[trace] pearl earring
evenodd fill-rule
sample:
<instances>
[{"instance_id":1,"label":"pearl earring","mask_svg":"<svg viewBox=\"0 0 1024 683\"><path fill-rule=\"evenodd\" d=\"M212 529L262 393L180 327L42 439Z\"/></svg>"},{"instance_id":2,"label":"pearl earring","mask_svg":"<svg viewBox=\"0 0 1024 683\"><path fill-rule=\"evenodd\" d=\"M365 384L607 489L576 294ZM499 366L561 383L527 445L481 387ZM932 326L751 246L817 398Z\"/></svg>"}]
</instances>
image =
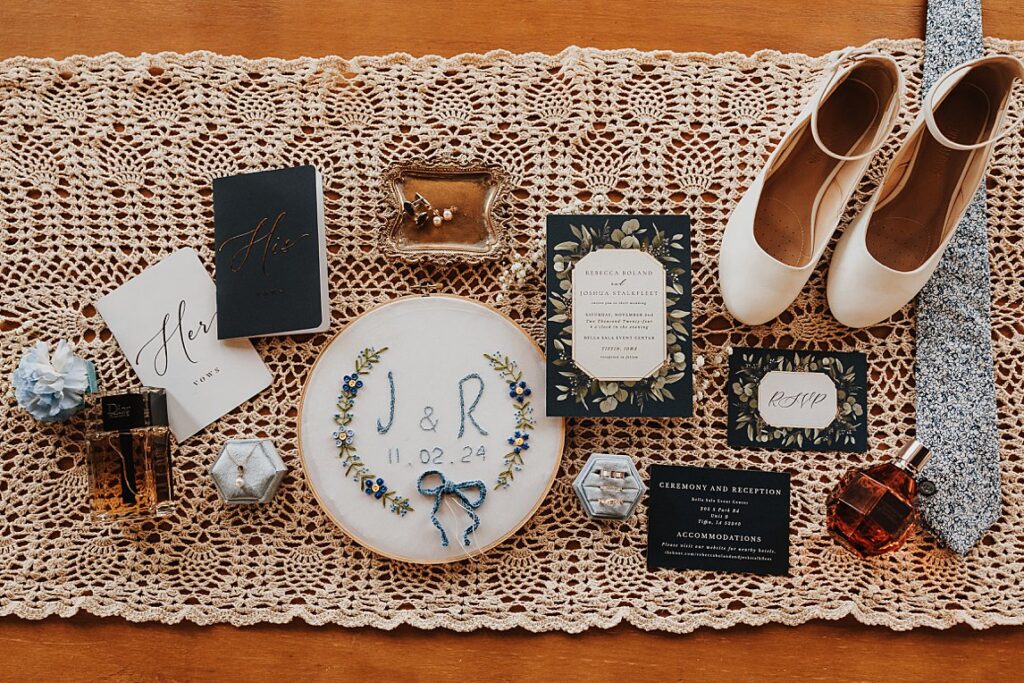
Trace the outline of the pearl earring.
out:
<instances>
[{"instance_id":1,"label":"pearl earring","mask_svg":"<svg viewBox=\"0 0 1024 683\"><path fill-rule=\"evenodd\" d=\"M455 206L446 208L441 211L434 210L432 220L434 227L440 227L443 222L449 222L453 220L454 214L457 210Z\"/></svg>"}]
</instances>

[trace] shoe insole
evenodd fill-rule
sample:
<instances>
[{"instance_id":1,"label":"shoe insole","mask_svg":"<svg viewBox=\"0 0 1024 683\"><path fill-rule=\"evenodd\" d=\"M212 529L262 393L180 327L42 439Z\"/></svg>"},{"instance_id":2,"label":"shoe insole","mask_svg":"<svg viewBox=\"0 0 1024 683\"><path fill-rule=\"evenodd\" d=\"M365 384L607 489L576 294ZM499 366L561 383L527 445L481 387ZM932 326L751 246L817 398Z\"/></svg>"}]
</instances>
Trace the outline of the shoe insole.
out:
<instances>
[{"instance_id":1,"label":"shoe insole","mask_svg":"<svg viewBox=\"0 0 1024 683\"><path fill-rule=\"evenodd\" d=\"M897 271L908 272L919 268L934 254L945 237L947 216L958 192L969 191L973 195L975 188L960 188L961 179L973 152L969 150L953 150L939 143L927 130L922 130L920 146L910 162L911 167L908 175L899 179L901 186L893 197L876 210L866 233L866 244L869 252L877 261ZM947 138L961 144L972 144L982 139L989 125L990 103L985 92L973 84L965 83L954 88L938 107L935 116L938 127Z\"/></svg>"},{"instance_id":2,"label":"shoe insole","mask_svg":"<svg viewBox=\"0 0 1024 683\"><path fill-rule=\"evenodd\" d=\"M756 241L767 253L787 265L801 267L809 263L815 248L815 226L811 225L815 204L827 194L822 189L834 175L841 162L823 152L815 142L808 121L788 153L771 173L765 183L755 217L754 232ZM878 113L879 102L874 90L859 80L847 79L829 96L819 112L818 129L823 143L834 152L849 155L871 127Z\"/></svg>"}]
</instances>

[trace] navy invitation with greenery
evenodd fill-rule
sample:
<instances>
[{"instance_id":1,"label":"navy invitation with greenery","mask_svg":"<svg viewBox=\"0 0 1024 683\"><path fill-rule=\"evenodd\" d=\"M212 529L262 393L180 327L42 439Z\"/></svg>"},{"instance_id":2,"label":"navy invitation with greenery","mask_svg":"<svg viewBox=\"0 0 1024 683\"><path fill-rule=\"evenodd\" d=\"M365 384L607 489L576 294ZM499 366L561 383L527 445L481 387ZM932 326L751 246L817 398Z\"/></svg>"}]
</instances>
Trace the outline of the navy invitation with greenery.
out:
<instances>
[{"instance_id":1,"label":"navy invitation with greenery","mask_svg":"<svg viewBox=\"0 0 1024 683\"><path fill-rule=\"evenodd\" d=\"M813 451L839 451L864 452L867 448L867 368L864 354L853 352L829 352L744 348L732 348L728 386L728 442L730 446Z\"/></svg>"},{"instance_id":2,"label":"navy invitation with greenery","mask_svg":"<svg viewBox=\"0 0 1024 683\"><path fill-rule=\"evenodd\" d=\"M687 417L692 415L690 228L688 217L673 215L552 215L547 220L547 414L553 416L598 416Z\"/></svg>"}]
</instances>

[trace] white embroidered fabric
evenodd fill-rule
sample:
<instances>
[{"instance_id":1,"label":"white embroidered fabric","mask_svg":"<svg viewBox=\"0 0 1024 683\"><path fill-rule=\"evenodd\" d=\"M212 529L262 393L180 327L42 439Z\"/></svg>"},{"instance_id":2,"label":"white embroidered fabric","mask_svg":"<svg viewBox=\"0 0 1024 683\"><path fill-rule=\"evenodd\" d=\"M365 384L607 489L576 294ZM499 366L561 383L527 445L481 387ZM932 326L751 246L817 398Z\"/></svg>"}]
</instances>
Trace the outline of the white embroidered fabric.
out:
<instances>
[{"instance_id":1,"label":"white embroidered fabric","mask_svg":"<svg viewBox=\"0 0 1024 683\"><path fill-rule=\"evenodd\" d=\"M914 428L914 321L911 307L870 331L846 330L826 312L822 265L796 303L774 323L754 328L739 326L725 314L716 280L717 247L729 212L832 59L766 51L749 56L568 49L558 55L493 53L445 58L382 57L254 60L203 53L0 61L0 217L5 243L0 255L0 369L6 379L26 344L66 336L97 364L105 388L131 387L136 380L92 302L175 249L189 245L212 264L211 177L311 162L324 173L334 330L373 305L435 282L444 290L496 304L543 341L544 299L539 240L550 212L687 213L693 218L694 352L708 361L696 371L695 416L685 420L583 418L569 422L563 464L546 502L521 531L481 558L449 566L417 566L389 561L351 542L319 508L300 469L296 447L297 402L306 372L331 335L257 339L254 344L276 376L272 387L175 450L176 513L152 523L103 527L89 523L83 423L42 426L17 409L8 381L0 411L0 613L32 618L87 612L144 621L251 624L302 619L315 624L552 630L574 631L623 623L668 631L852 616L898 629L968 623L976 627L1024 622L1024 417L1021 309L1024 301L1024 140L1019 134L999 144L988 180L993 292L993 330L1003 463L1004 515L964 560L919 531L902 551L863 562L832 543L824 529L825 494L845 469L885 458ZM629 453L642 470L656 462L781 470L792 473L791 571L788 577L646 569L646 505L626 523L588 521L570 485L591 452ZM865 351L870 361L870 452L863 454L733 450L726 445L726 344ZM517 258L474 265L404 264L383 258L376 238L395 212L380 178L389 166L413 158L497 163L511 175L514 189L500 212ZM271 437L291 469L273 502L259 507L223 506L206 472L225 438ZM897 57L913 90L919 84L922 42L881 40L872 45ZM918 107L910 93L897 132L868 173L874 183ZM988 41L988 50L1024 55L1024 42Z\"/></svg>"}]
</instances>

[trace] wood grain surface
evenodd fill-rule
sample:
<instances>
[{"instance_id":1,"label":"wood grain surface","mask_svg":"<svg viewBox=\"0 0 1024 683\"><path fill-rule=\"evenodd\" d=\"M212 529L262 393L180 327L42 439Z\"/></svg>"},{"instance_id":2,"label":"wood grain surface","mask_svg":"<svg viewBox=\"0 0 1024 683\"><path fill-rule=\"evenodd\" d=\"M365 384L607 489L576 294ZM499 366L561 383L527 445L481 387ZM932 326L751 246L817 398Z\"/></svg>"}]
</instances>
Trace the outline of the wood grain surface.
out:
<instances>
[{"instance_id":1,"label":"wood grain surface","mask_svg":"<svg viewBox=\"0 0 1024 683\"><path fill-rule=\"evenodd\" d=\"M82 616L37 622L0 618L0 680L201 681L269 680L402 681L568 680L578 676L589 681L754 680L803 680L998 681L1019 679L1024 662L1024 628L926 630L898 633L851 622L745 627L675 636L622 627L577 635L479 632L467 634L399 629L393 632L295 624L248 627L144 624ZM449 55L495 49L556 52L569 45L715 52L763 49L819 53L883 36L895 38L923 36L925 0L644 0L601 2L593 0L451 1L342 0L157 0L70 2L51 0L0 0L0 57L19 55L60 57L75 54L208 50L251 57L379 54L397 51ZM1019 0L984 0L986 35L1024 40L1024 9Z\"/></svg>"}]
</instances>

